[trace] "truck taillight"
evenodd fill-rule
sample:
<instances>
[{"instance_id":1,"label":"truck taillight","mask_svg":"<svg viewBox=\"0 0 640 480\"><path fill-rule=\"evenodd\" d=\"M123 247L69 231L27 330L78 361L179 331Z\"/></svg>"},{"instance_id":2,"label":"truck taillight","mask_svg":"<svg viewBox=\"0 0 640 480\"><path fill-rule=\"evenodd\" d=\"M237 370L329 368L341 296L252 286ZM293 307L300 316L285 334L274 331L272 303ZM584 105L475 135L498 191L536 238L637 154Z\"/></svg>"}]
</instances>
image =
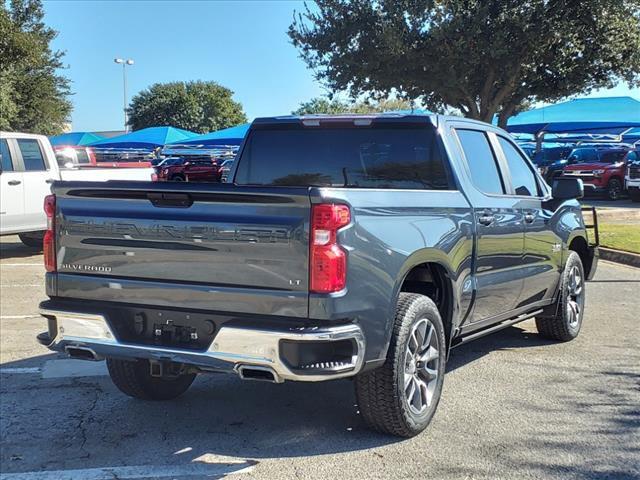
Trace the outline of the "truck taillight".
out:
<instances>
[{"instance_id":1,"label":"truck taillight","mask_svg":"<svg viewBox=\"0 0 640 480\"><path fill-rule=\"evenodd\" d=\"M55 230L55 220L56 202L55 195L49 195L45 197L44 204L44 208L47 218L47 229L44 236L43 243L44 262L46 271L49 272L54 272L57 270L56 261Z\"/></svg>"},{"instance_id":2,"label":"truck taillight","mask_svg":"<svg viewBox=\"0 0 640 480\"><path fill-rule=\"evenodd\" d=\"M316 293L330 293L339 291L345 288L347 265L346 253L337 243L337 231L350 223L351 218L349 206L337 204L318 204L312 206L311 219L310 260L310 291Z\"/></svg>"}]
</instances>

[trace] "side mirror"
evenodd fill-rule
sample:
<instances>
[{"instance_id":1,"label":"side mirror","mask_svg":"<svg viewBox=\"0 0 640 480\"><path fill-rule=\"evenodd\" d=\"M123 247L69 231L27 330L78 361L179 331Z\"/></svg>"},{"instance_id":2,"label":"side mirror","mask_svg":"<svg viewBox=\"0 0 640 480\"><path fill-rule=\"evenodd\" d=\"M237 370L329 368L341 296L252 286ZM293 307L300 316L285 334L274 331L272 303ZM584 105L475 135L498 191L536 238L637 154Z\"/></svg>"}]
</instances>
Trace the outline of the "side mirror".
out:
<instances>
[{"instance_id":1,"label":"side mirror","mask_svg":"<svg viewBox=\"0 0 640 480\"><path fill-rule=\"evenodd\" d=\"M584 186L582 180L578 178L558 177L554 179L552 187L552 195L553 199L558 200L581 199L584 195Z\"/></svg>"}]
</instances>

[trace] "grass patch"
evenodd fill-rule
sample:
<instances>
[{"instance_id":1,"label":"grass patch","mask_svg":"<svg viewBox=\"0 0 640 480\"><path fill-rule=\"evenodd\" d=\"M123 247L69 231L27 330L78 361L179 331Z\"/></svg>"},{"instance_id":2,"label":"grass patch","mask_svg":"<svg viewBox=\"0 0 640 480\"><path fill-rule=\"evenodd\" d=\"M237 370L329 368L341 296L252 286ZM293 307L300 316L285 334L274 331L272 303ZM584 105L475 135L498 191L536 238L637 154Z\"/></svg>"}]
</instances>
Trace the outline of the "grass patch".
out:
<instances>
[{"instance_id":1,"label":"grass patch","mask_svg":"<svg viewBox=\"0 0 640 480\"><path fill-rule=\"evenodd\" d=\"M605 247L636 253L640 253L640 225L636 224L622 224L600 223L599 226L600 244Z\"/></svg>"}]
</instances>

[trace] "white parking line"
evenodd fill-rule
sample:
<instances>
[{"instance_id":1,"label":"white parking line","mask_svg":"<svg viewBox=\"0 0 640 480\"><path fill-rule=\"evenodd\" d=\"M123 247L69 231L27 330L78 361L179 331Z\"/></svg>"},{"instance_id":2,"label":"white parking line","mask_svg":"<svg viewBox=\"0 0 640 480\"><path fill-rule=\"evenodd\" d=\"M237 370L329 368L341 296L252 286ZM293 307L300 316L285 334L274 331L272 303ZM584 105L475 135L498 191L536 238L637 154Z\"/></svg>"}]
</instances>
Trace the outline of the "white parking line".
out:
<instances>
[{"instance_id":1,"label":"white parking line","mask_svg":"<svg viewBox=\"0 0 640 480\"><path fill-rule=\"evenodd\" d=\"M108 373L105 362L101 361L97 362L74 359L57 359L46 361L42 368L42 379L81 377L106 376Z\"/></svg>"},{"instance_id":2,"label":"white parking line","mask_svg":"<svg viewBox=\"0 0 640 480\"><path fill-rule=\"evenodd\" d=\"M2 315L0 316L0 320L19 319L23 319L40 317L40 315L38 314L31 314L29 315Z\"/></svg>"},{"instance_id":3,"label":"white parking line","mask_svg":"<svg viewBox=\"0 0 640 480\"><path fill-rule=\"evenodd\" d=\"M37 283L39 284L0 284L0 288L15 287L42 287L45 285L41 283Z\"/></svg>"},{"instance_id":4,"label":"white parking line","mask_svg":"<svg viewBox=\"0 0 640 480\"><path fill-rule=\"evenodd\" d=\"M212 464L204 463L194 463L179 465L110 467L70 470L48 471L39 471L19 473L0 474L0 480L111 480L115 479L126 480L189 478L189 477L200 478L217 478L229 475L250 473L254 467L247 462L239 463L216 463Z\"/></svg>"},{"instance_id":5,"label":"white parking line","mask_svg":"<svg viewBox=\"0 0 640 480\"><path fill-rule=\"evenodd\" d=\"M43 266L43 264L41 263L0 263L0 267L8 266L12 267L23 266Z\"/></svg>"},{"instance_id":6,"label":"white parking line","mask_svg":"<svg viewBox=\"0 0 640 480\"><path fill-rule=\"evenodd\" d=\"M32 374L41 372L41 368L37 367L17 367L15 368L0 368L0 374Z\"/></svg>"}]
</instances>

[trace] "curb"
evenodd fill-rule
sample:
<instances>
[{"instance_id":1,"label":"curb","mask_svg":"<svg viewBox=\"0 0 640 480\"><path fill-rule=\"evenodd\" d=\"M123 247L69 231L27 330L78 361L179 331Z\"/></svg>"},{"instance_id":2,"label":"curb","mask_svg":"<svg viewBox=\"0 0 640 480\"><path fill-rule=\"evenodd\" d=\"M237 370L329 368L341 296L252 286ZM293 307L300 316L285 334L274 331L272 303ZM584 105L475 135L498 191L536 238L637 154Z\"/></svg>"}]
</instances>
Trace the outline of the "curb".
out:
<instances>
[{"instance_id":1,"label":"curb","mask_svg":"<svg viewBox=\"0 0 640 480\"><path fill-rule=\"evenodd\" d=\"M638 254L623 251L607 248L599 246L600 259L622 264L635 267L640 269L640 255Z\"/></svg>"}]
</instances>

